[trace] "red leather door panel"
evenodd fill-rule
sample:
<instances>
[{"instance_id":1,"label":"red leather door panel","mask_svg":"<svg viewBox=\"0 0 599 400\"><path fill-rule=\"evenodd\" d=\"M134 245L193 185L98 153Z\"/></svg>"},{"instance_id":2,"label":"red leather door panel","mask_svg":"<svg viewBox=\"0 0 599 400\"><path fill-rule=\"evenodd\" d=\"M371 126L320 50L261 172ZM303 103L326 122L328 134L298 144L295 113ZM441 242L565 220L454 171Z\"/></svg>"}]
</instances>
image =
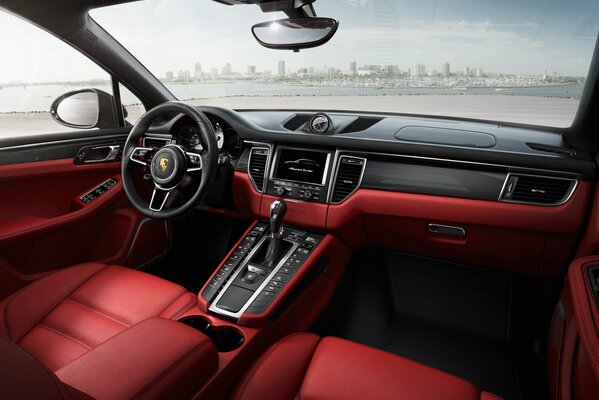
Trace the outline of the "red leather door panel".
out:
<instances>
[{"instance_id":1,"label":"red leather door panel","mask_svg":"<svg viewBox=\"0 0 599 400\"><path fill-rule=\"evenodd\" d=\"M152 236L138 229L143 217L131 207L124 194L120 180L120 162L77 165L70 159L65 159L17 164L0 166L0 277L0 299L49 270L89 261L100 261L119 264L125 264L129 255L134 254L135 267L148 261L144 258L145 250L150 247L154 250L150 256L155 258L157 254L162 254L168 247L168 240L164 240L166 234L158 235L162 239L159 244L151 241ZM79 197L111 178L115 178L119 182L96 199L87 204L81 201ZM159 228L166 232L167 226L160 223ZM131 246L136 236L135 249Z\"/></svg>"}]
</instances>

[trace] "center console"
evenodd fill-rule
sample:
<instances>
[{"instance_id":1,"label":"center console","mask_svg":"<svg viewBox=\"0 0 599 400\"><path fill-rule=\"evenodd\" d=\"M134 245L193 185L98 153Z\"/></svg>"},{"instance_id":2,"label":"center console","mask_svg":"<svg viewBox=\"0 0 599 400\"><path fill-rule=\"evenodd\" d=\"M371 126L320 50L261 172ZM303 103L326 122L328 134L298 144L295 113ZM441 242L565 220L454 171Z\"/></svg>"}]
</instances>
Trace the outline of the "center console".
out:
<instances>
[{"instance_id":1,"label":"center console","mask_svg":"<svg viewBox=\"0 0 599 400\"><path fill-rule=\"evenodd\" d=\"M244 314L259 314L264 313L280 293L301 268L309 256L322 240L322 235L289 226L283 226L281 236L281 247L278 254L274 255L274 259L268 257L269 249L274 241L268 222L258 222L228 257L201 293L202 297L210 303L209 312L231 318L238 319Z\"/></svg>"}]
</instances>

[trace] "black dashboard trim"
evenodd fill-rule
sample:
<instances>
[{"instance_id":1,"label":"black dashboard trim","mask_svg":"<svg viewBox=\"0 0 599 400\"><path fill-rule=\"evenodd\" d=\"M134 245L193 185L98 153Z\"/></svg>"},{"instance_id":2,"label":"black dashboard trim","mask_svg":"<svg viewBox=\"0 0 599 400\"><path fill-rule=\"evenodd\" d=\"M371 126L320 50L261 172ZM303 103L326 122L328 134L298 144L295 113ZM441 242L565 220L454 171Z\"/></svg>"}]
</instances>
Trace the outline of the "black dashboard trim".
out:
<instances>
[{"instance_id":1,"label":"black dashboard trim","mask_svg":"<svg viewBox=\"0 0 599 400\"><path fill-rule=\"evenodd\" d=\"M447 160L464 163L494 164L511 166L518 168L541 170L556 174L569 173L580 175L584 179L594 179L596 172L596 165L590 153L579 151L576 156L568 156L538 152L527 147L526 143L532 140L554 146L566 146L560 135L543 131L532 131L489 124L450 121L460 129L466 127L470 130L482 130L497 137L497 146L490 149L403 142L393 138L398 129L388 130L390 126L384 126L383 120L364 132L339 135L317 135L300 132L290 132L281 126L277 129L265 129L244 116L247 111L237 111L216 107L201 106L201 110L218 116L226 120L244 141L266 142L307 147L334 147L350 151L373 153L387 153L408 156ZM281 111L281 122L289 115L306 111ZM421 125L428 121L424 118L411 117L410 122L418 120ZM429 121L431 125L439 124L439 120ZM268 110L272 114L276 111Z\"/></svg>"}]
</instances>

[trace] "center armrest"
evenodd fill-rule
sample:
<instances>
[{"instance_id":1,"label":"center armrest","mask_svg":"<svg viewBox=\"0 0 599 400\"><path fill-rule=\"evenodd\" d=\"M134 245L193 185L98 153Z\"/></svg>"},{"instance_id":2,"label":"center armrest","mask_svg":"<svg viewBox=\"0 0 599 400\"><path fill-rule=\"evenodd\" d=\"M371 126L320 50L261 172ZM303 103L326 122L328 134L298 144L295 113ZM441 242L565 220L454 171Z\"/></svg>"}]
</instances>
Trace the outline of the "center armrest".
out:
<instances>
[{"instance_id":1,"label":"center armrest","mask_svg":"<svg viewBox=\"0 0 599 400\"><path fill-rule=\"evenodd\" d=\"M86 353L55 373L61 381L97 399L120 399L141 398L145 399L166 398L191 398L217 369L218 353L211 340L201 333L190 327L178 322L161 318L150 318L135 325Z\"/></svg>"}]
</instances>

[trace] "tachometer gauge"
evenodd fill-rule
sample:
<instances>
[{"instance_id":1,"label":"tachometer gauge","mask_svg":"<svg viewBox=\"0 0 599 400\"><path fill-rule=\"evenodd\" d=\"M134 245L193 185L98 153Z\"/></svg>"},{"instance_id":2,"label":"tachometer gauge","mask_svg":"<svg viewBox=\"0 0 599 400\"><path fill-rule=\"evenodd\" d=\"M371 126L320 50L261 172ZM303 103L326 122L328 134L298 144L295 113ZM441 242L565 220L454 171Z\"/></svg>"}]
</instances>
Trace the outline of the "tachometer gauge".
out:
<instances>
[{"instance_id":1,"label":"tachometer gauge","mask_svg":"<svg viewBox=\"0 0 599 400\"><path fill-rule=\"evenodd\" d=\"M320 134L324 134L329 128L331 124L329 117L325 114L316 114L311 119L309 124L310 130L314 133Z\"/></svg>"},{"instance_id":2,"label":"tachometer gauge","mask_svg":"<svg viewBox=\"0 0 599 400\"><path fill-rule=\"evenodd\" d=\"M214 125L215 137L216 137L218 149L221 150L223 147L225 139L225 136L223 130L221 126L218 122L215 122Z\"/></svg>"}]
</instances>

